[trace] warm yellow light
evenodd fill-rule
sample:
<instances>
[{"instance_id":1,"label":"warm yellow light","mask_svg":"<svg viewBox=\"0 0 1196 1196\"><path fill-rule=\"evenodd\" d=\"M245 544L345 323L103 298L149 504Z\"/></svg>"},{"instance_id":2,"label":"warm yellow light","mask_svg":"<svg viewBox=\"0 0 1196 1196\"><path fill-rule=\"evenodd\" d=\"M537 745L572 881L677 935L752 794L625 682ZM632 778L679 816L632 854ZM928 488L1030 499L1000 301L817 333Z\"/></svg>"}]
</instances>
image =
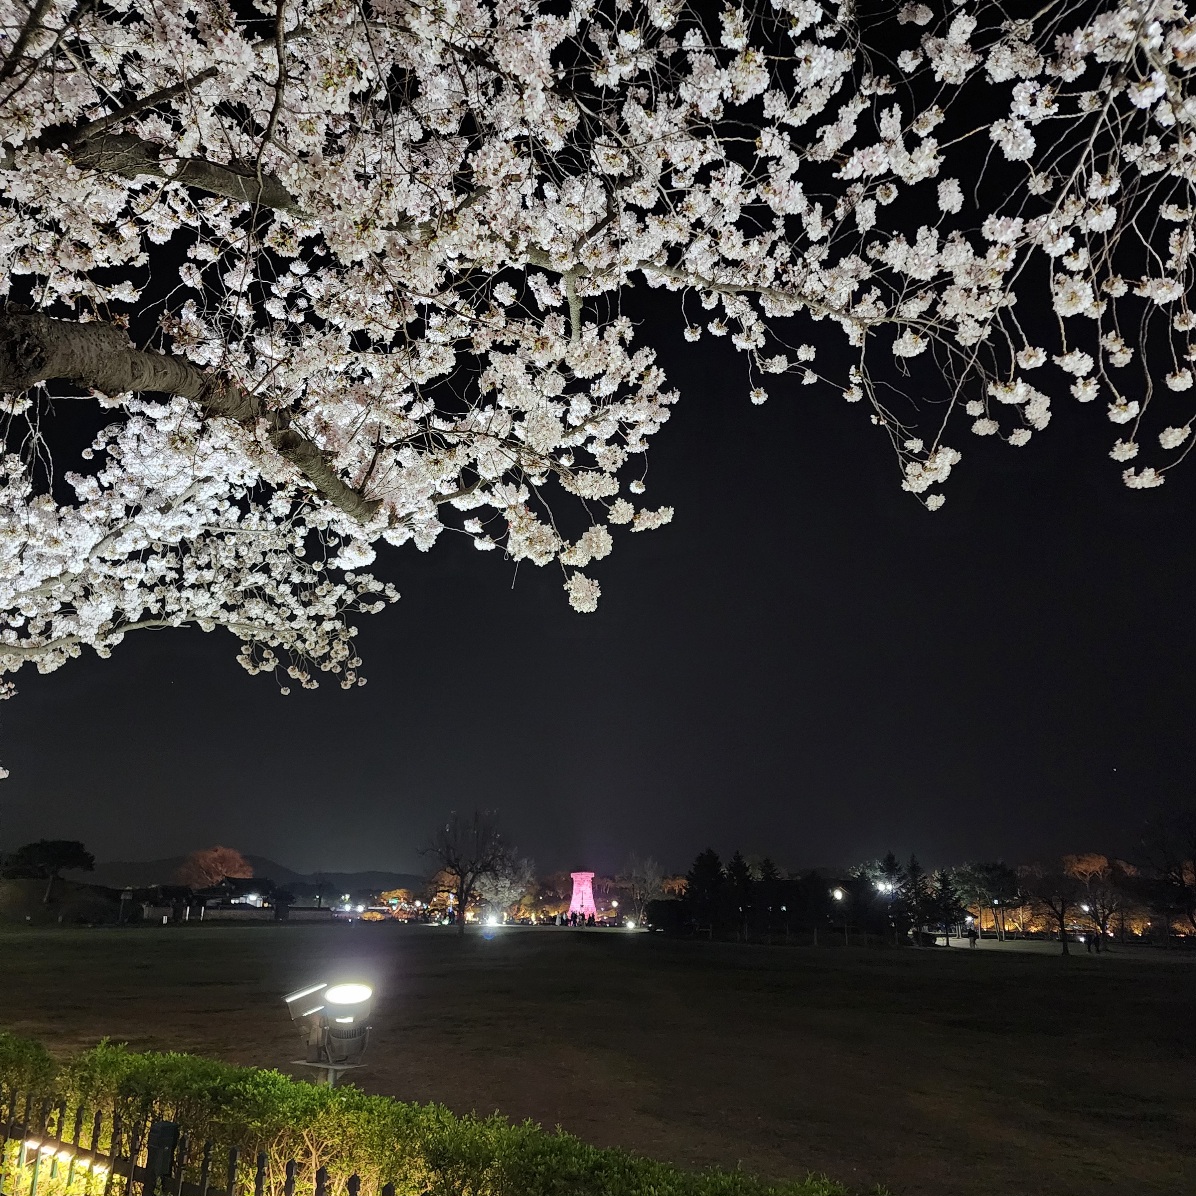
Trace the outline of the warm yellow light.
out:
<instances>
[{"instance_id":1,"label":"warm yellow light","mask_svg":"<svg viewBox=\"0 0 1196 1196\"><path fill-rule=\"evenodd\" d=\"M357 983L337 984L327 990L323 995L326 1002L330 1004L345 1005L359 1003L370 999L372 995L372 988L368 985Z\"/></svg>"}]
</instances>

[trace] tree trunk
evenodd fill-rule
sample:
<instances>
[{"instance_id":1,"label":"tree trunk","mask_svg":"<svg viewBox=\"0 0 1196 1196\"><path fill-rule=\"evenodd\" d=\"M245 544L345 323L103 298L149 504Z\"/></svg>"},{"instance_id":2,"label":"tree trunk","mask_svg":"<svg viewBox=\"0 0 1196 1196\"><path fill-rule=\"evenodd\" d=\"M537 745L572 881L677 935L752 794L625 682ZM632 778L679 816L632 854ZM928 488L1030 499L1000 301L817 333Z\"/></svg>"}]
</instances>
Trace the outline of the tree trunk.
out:
<instances>
[{"instance_id":1,"label":"tree trunk","mask_svg":"<svg viewBox=\"0 0 1196 1196\"><path fill-rule=\"evenodd\" d=\"M1061 944L1061 955L1069 955L1069 946L1067 938L1066 923L1066 906L1064 906L1058 916L1059 928Z\"/></svg>"},{"instance_id":2,"label":"tree trunk","mask_svg":"<svg viewBox=\"0 0 1196 1196\"><path fill-rule=\"evenodd\" d=\"M49 877L43 899L43 904L46 905L50 904L54 885L57 875L52 872Z\"/></svg>"},{"instance_id":3,"label":"tree trunk","mask_svg":"<svg viewBox=\"0 0 1196 1196\"><path fill-rule=\"evenodd\" d=\"M456 931L459 937L463 937L465 932L465 914L468 891L472 887L465 884L463 877L457 888Z\"/></svg>"},{"instance_id":4,"label":"tree trunk","mask_svg":"<svg viewBox=\"0 0 1196 1196\"><path fill-rule=\"evenodd\" d=\"M20 393L43 381L62 380L115 395L133 392L177 395L192 400L206 416L232 419L251 432L264 423L267 439L276 452L298 469L328 501L361 522L369 521L381 503L368 499L344 483L321 449L291 426L288 412L268 407L259 396L199 368L178 356L136 350L118 327L97 322L83 324L10 308L0 308L0 392Z\"/></svg>"}]
</instances>

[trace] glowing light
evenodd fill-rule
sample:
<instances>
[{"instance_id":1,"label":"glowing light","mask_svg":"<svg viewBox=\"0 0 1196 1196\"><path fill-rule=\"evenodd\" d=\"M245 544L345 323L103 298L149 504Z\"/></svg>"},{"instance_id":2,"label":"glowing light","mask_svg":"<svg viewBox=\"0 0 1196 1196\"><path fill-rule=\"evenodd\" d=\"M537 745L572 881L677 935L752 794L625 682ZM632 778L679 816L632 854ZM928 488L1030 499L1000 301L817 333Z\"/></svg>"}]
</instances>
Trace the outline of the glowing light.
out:
<instances>
[{"instance_id":1,"label":"glowing light","mask_svg":"<svg viewBox=\"0 0 1196 1196\"><path fill-rule=\"evenodd\" d=\"M1086 904L1081 904L1081 910L1086 913L1090 912L1090 906Z\"/></svg>"},{"instance_id":2,"label":"glowing light","mask_svg":"<svg viewBox=\"0 0 1196 1196\"><path fill-rule=\"evenodd\" d=\"M499 923L498 917L492 914L486 918L486 925L490 927L497 927Z\"/></svg>"},{"instance_id":3,"label":"glowing light","mask_svg":"<svg viewBox=\"0 0 1196 1196\"><path fill-rule=\"evenodd\" d=\"M613 908L617 909L619 904L618 900L614 899L611 903L612 907Z\"/></svg>"},{"instance_id":4,"label":"glowing light","mask_svg":"<svg viewBox=\"0 0 1196 1196\"><path fill-rule=\"evenodd\" d=\"M348 1017L338 1017L334 1019L335 1022L341 1024L348 1024L353 1022L354 1018L352 1016Z\"/></svg>"},{"instance_id":5,"label":"glowing light","mask_svg":"<svg viewBox=\"0 0 1196 1196\"><path fill-rule=\"evenodd\" d=\"M843 901L846 895L843 889L836 887L832 892L833 898L837 901Z\"/></svg>"},{"instance_id":6,"label":"glowing light","mask_svg":"<svg viewBox=\"0 0 1196 1196\"><path fill-rule=\"evenodd\" d=\"M328 989L324 995L327 1002L331 1004L341 1005L356 1004L370 999L372 995L372 988L368 985L360 983L346 983L335 985Z\"/></svg>"},{"instance_id":7,"label":"glowing light","mask_svg":"<svg viewBox=\"0 0 1196 1196\"><path fill-rule=\"evenodd\" d=\"M627 928L632 930L636 928L636 922L633 920L628 920L626 923Z\"/></svg>"},{"instance_id":8,"label":"glowing light","mask_svg":"<svg viewBox=\"0 0 1196 1196\"><path fill-rule=\"evenodd\" d=\"M362 912L365 910L365 906L360 904L356 906L356 912Z\"/></svg>"},{"instance_id":9,"label":"glowing light","mask_svg":"<svg viewBox=\"0 0 1196 1196\"><path fill-rule=\"evenodd\" d=\"M317 1012L326 1007L322 1003L305 1011L299 1016L305 1017Z\"/></svg>"}]
</instances>

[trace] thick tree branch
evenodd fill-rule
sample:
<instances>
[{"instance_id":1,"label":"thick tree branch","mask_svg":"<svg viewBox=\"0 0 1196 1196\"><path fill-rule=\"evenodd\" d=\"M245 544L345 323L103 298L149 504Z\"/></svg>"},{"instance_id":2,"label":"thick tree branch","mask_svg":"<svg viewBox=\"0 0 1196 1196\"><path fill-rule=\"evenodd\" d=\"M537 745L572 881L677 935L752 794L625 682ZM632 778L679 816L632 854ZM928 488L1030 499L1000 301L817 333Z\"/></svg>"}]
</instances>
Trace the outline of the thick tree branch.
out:
<instances>
[{"instance_id":1,"label":"thick tree branch","mask_svg":"<svg viewBox=\"0 0 1196 1196\"><path fill-rule=\"evenodd\" d=\"M257 395L232 382L203 371L180 357L135 350L118 328L102 323L81 324L52 318L39 313L0 309L0 392L18 393L46 380L64 380L112 394L150 392L178 395L192 400L207 416L229 418L252 432L263 424L272 448L297 468L327 501L361 522L369 521L381 503L366 497L343 482L321 449L291 425L290 413L268 408Z\"/></svg>"},{"instance_id":2,"label":"thick tree branch","mask_svg":"<svg viewBox=\"0 0 1196 1196\"><path fill-rule=\"evenodd\" d=\"M160 160L164 147L131 134L103 132L77 140L67 139L62 149L78 168L116 174L129 179L146 176L177 182L211 194L227 197L239 203L256 204L300 217L306 216L297 201L277 179L267 173L259 180L253 172L242 170L232 165L211 162L204 159L185 159L173 163Z\"/></svg>"},{"instance_id":3,"label":"thick tree branch","mask_svg":"<svg viewBox=\"0 0 1196 1196\"><path fill-rule=\"evenodd\" d=\"M14 45L8 54L5 61L0 64L0 83L5 82L14 73L22 59L25 50L34 33L42 26L42 22L51 5L51 0L37 0L28 17Z\"/></svg>"}]
</instances>

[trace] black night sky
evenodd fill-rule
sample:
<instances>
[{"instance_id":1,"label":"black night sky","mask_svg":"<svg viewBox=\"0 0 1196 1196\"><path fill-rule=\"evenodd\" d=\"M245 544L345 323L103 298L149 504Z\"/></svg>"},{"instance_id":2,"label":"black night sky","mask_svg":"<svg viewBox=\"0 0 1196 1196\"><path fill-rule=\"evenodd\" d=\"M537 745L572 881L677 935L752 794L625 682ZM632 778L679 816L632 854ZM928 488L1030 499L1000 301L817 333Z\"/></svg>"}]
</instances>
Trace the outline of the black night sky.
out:
<instances>
[{"instance_id":1,"label":"black night sky","mask_svg":"<svg viewBox=\"0 0 1196 1196\"><path fill-rule=\"evenodd\" d=\"M40 837L83 838L99 859L150 859L220 842L300 869L421 868L417 848L449 808L497 807L512 837L543 871L569 866L613 870L633 848L680 870L705 846L770 855L785 867L846 864L894 850L934 865L1001 856L1015 863L1080 849L1135 856L1144 818L1190 794L1189 728L1196 713L1195 651L1185 632L1196 571L1190 544L1196 475L1179 470L1160 491L1128 492L1107 452L1119 430L1060 391L1051 428L1020 450L956 429L946 440L965 453L934 515L901 491L889 447L864 408L786 379L763 408L748 404L742 363L724 342L685 345L674 314L646 333L684 397L652 448L647 501L676 507L675 523L651 534L617 536L615 554L593 570L604 587L598 615L577 616L567 606L558 569L519 568L447 534L428 556L406 548L378 571L398 581L403 600L359 625L368 686L280 696L273 682L241 672L231 636L187 631L135 634L104 663L91 654L51 675L18 674L19 697L0 708L0 758L13 774L0 788L0 846Z\"/></svg>"}]
</instances>

